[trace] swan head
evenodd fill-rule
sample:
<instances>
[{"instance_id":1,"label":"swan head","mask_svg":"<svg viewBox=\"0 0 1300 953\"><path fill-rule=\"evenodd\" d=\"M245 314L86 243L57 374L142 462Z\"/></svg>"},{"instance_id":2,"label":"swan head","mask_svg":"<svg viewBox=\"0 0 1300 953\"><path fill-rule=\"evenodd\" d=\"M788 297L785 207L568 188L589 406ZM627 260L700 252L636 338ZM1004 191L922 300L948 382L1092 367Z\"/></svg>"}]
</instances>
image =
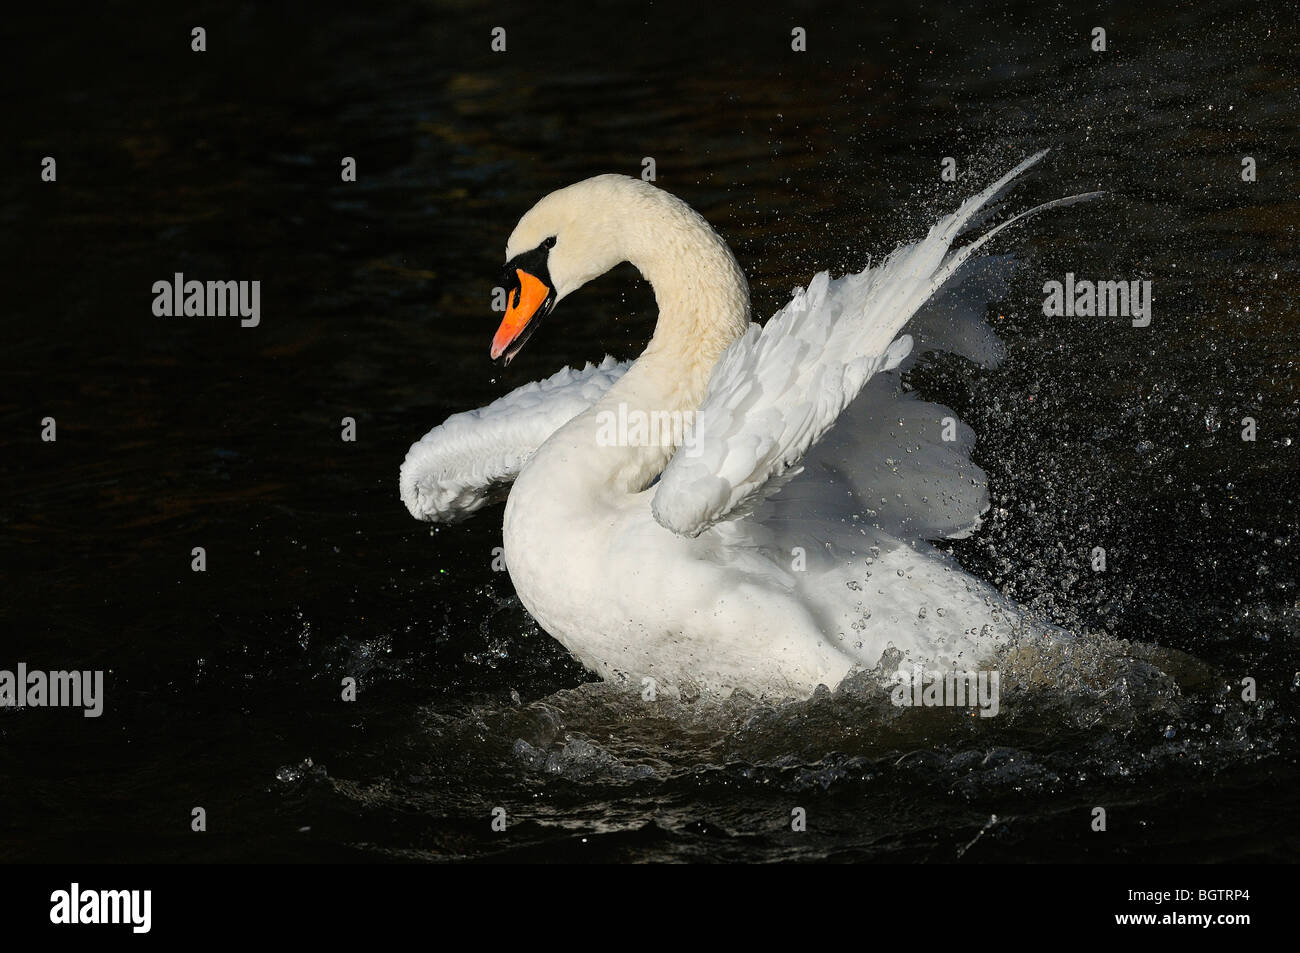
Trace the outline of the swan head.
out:
<instances>
[{"instance_id":1,"label":"swan head","mask_svg":"<svg viewBox=\"0 0 1300 953\"><path fill-rule=\"evenodd\" d=\"M547 195L523 216L508 240L503 285L506 291L507 311L493 339L490 355L494 361L504 356L507 365L558 302L585 284L628 259L627 221L644 224L644 214L667 195L641 180L610 173L582 181Z\"/></svg>"}]
</instances>

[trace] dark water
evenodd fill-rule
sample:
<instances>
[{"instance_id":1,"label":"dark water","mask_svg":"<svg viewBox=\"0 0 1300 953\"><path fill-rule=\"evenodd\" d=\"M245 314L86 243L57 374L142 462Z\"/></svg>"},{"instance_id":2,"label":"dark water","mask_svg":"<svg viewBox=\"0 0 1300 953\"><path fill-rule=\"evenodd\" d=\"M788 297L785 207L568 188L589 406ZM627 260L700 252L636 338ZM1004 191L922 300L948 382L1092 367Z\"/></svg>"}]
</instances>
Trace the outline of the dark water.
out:
<instances>
[{"instance_id":1,"label":"dark water","mask_svg":"<svg viewBox=\"0 0 1300 953\"><path fill-rule=\"evenodd\" d=\"M0 709L0 856L14 860L463 859L1014 861L1294 860L1297 856L1298 485L1297 22L1295 5L1145 3L1127 13L1061 4L812 5L798 13L707 14L700 5L595 6L576 16L550 4L405 4L325 14L315 5L9 12L5 171L0 187L5 283L1 667L107 669L107 711ZM998 240L1021 268L990 314L1010 353L997 371L938 356L913 373L914 386L957 409L981 436L976 456L993 481L994 514L976 537L953 547L964 564L1051 620L1099 639L1073 666L1042 665L1039 690L1011 700L1000 718L899 712L871 693L848 690L799 704L643 704L595 683L530 620L491 561L501 510L434 532L410 519L397 497L397 469L409 444L442 419L574 361L635 354L654 324L653 298L627 265L571 298L506 372L487 362L490 290L512 225L539 196L587 175L657 164L658 183L694 204L736 248L764 317L819 268L855 269L927 227L1013 162L1047 145L1055 150L1014 197L1019 204L1100 188L1109 199L1042 217ZM1144 330L1117 319L1043 317L1041 283L1065 275L1154 281L1154 322ZM262 280L262 322L153 316L151 284L180 270L188 277ZM789 51L791 26L808 28L809 53ZM957 157L959 181L939 182L940 157ZM208 53L189 52L192 26L208 28ZM357 157L359 182L338 181L343 155ZM495 25L508 27L508 53L488 49ZM1109 51L1089 50L1091 27L1107 27ZM44 155L57 157L57 184L38 179ZM192 807L207 809L208 833L190 832ZM359 679L358 702L339 701L345 676ZM1092 573L1087 554L1106 546L1108 571ZM207 573L190 572L192 547L206 547ZM1093 807L1108 809L1108 832L1090 831ZM808 811L807 833L789 831L794 806ZM339 440L342 417L357 419L358 441ZM38 439L45 416L57 419L57 443ZM1257 159L1258 182L1240 180L1245 155ZM488 826L495 806L508 811L506 834ZM1257 441L1239 439L1244 416L1258 420Z\"/></svg>"}]
</instances>

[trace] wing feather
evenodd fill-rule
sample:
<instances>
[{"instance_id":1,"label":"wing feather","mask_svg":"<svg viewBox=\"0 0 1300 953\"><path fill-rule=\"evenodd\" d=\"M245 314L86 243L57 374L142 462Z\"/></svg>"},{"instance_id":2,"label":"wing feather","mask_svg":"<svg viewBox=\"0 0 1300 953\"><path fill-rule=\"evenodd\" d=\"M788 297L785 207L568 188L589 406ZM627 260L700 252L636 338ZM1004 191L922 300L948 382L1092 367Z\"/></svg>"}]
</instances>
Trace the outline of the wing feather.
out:
<instances>
[{"instance_id":1,"label":"wing feather","mask_svg":"<svg viewBox=\"0 0 1300 953\"><path fill-rule=\"evenodd\" d=\"M535 451L563 425L595 403L625 372L632 362L617 362L609 355L598 365L588 364L580 370L565 368L545 380L528 383L482 408L453 415L412 445L400 470L401 499L415 518L427 521L449 523L464 519L503 494Z\"/></svg>"},{"instance_id":2,"label":"wing feather","mask_svg":"<svg viewBox=\"0 0 1300 953\"><path fill-rule=\"evenodd\" d=\"M899 248L878 264L859 273L833 280L822 271L764 326L753 325L719 358L696 416L692 444L676 453L660 478L652 503L654 519L677 534L692 537L721 522L747 515L801 472L800 462L875 374L896 368L912 350L911 336L896 336L904 325L978 249L1007 227L1035 213L1098 195L1090 193L1048 202L1012 217L961 249L950 253L951 245L975 214L1017 177L1045 155L1045 151L1028 158L982 192L965 200L955 212L939 221L922 241Z\"/></svg>"}]
</instances>

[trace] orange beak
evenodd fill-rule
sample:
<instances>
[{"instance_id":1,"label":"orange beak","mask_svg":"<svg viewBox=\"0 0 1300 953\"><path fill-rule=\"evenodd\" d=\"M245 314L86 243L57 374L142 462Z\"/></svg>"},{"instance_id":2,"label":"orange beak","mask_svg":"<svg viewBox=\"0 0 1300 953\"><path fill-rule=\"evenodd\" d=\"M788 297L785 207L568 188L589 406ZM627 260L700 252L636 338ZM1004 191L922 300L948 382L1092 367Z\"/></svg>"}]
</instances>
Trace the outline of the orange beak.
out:
<instances>
[{"instance_id":1,"label":"orange beak","mask_svg":"<svg viewBox=\"0 0 1300 953\"><path fill-rule=\"evenodd\" d=\"M506 313L493 339L490 352L491 359L496 360L509 350L506 357L507 364L522 347L553 293L544 281L521 269L515 269L520 286L512 290Z\"/></svg>"}]
</instances>

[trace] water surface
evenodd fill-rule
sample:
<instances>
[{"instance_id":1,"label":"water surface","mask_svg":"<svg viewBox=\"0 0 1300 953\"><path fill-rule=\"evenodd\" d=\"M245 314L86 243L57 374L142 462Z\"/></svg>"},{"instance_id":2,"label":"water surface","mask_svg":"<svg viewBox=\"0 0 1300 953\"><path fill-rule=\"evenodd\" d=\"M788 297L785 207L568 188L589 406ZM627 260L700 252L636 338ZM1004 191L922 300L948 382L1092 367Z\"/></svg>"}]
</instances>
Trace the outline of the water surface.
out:
<instances>
[{"instance_id":1,"label":"water surface","mask_svg":"<svg viewBox=\"0 0 1300 953\"><path fill-rule=\"evenodd\" d=\"M749 8L745 19L663 2L569 14L553 5L404 3L325 15L314 4L213 6L207 14L111 5L95 13L16 10L1 211L8 282L4 358L1 667L108 669L108 711L0 710L0 855L16 860L629 860L1110 861L1296 859L1297 571L1297 120L1295 12L1240 3L1144 3L1138 12L1084 13L1072 4L879 5L819 3L796 15ZM995 500L983 530L952 548L968 568L1071 631L1098 633L1097 648L988 720L960 712L901 713L858 684L803 703L641 703L592 680L529 619L491 558L500 541L500 507L445 530L412 522L397 497L397 469L409 444L442 419L573 362L635 355L654 325L653 297L628 265L571 297L508 370L489 364L490 292L513 223L542 194L591 174L657 165L658 183L696 206L734 247L765 317L820 268L855 269L909 239L1016 161L1048 145L1055 151L1013 196L1018 205L1100 188L1108 199L1041 217L998 240L1019 268L989 315L1009 351L996 371L944 356L924 362L910 382L973 425ZM173 275L262 280L262 323L153 317L151 284ZM1043 317L1042 282L1065 275L1154 281L1154 322ZM788 50L793 23L809 29L808 53ZM58 157L57 185L37 179L43 155ZM207 25L209 52L189 52L194 24ZM359 182L338 181L343 155L357 157ZM958 158L958 182L939 181L942 156ZM508 27L508 53L489 50L494 25ZM193 806L208 810L208 834L189 831ZM1108 808L1108 833L1089 830L1093 806ZM359 679L357 703L339 701L344 676ZM809 832L790 832L792 808L808 810ZM44 416L57 418L58 442L39 442ZM1108 28L1108 52L1088 48L1095 25ZM192 547L206 547L208 572L190 572ZM1092 573L1087 554L1105 546L1108 571ZM339 440L342 417L357 419L358 441ZM1257 159L1258 182L1240 181L1244 155ZM488 826L497 805L512 821L505 835ZM1258 440L1240 440L1245 416L1258 421Z\"/></svg>"}]
</instances>

